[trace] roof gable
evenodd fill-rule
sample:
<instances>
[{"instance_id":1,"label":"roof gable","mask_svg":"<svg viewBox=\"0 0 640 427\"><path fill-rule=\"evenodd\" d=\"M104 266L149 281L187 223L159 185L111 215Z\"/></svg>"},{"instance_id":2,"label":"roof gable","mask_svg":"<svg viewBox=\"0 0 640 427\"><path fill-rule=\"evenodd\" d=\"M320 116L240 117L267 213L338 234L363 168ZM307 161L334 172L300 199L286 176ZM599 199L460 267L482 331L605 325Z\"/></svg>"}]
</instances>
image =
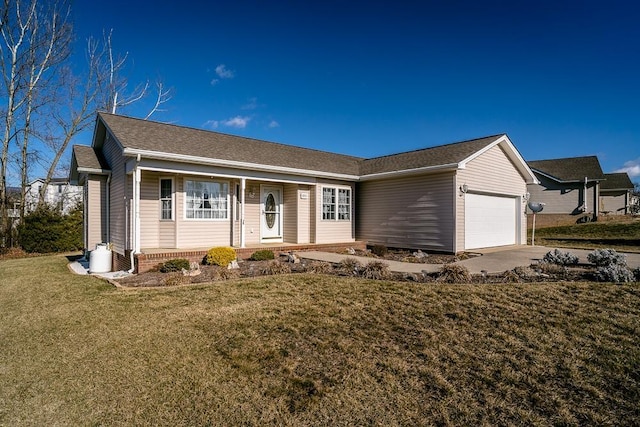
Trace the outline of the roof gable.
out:
<instances>
[{"instance_id":1,"label":"roof gable","mask_svg":"<svg viewBox=\"0 0 640 427\"><path fill-rule=\"evenodd\" d=\"M590 181L598 181L606 179L596 156L585 156L583 157L578 157L529 161L528 164L533 171L541 174L559 182L579 182L584 181L585 177Z\"/></svg>"}]
</instances>

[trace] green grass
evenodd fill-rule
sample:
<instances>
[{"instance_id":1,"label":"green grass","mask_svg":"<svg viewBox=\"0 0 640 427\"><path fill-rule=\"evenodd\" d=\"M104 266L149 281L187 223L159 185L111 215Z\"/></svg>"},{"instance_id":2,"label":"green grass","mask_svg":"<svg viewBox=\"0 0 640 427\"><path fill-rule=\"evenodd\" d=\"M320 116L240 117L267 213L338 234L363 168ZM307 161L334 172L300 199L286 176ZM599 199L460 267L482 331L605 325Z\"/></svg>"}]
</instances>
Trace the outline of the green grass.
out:
<instances>
[{"instance_id":1,"label":"green grass","mask_svg":"<svg viewBox=\"0 0 640 427\"><path fill-rule=\"evenodd\" d=\"M69 274L64 256L0 261L0 425L292 425L638 425L640 392L640 285L581 284L499 285L436 285L362 280L319 275L283 275L171 289L118 290L97 279Z\"/></svg>"},{"instance_id":2,"label":"green grass","mask_svg":"<svg viewBox=\"0 0 640 427\"><path fill-rule=\"evenodd\" d=\"M640 252L640 220L622 222L614 221L602 221L590 223L565 226L551 227L537 229L535 234L536 244L546 246L567 247L591 249L595 249L605 247L628 252ZM531 236L531 229L528 233L530 242Z\"/></svg>"}]
</instances>

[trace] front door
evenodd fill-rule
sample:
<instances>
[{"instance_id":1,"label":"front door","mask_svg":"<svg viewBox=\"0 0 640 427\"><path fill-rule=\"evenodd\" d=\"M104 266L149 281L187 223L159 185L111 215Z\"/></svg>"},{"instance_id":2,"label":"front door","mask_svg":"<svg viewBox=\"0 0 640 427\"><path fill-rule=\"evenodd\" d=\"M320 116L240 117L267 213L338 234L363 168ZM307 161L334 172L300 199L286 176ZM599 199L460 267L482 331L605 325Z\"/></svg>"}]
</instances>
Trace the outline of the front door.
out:
<instances>
[{"instance_id":1,"label":"front door","mask_svg":"<svg viewBox=\"0 0 640 427\"><path fill-rule=\"evenodd\" d=\"M262 189L261 212L261 239L264 241L282 242L282 187L272 186L263 186Z\"/></svg>"}]
</instances>

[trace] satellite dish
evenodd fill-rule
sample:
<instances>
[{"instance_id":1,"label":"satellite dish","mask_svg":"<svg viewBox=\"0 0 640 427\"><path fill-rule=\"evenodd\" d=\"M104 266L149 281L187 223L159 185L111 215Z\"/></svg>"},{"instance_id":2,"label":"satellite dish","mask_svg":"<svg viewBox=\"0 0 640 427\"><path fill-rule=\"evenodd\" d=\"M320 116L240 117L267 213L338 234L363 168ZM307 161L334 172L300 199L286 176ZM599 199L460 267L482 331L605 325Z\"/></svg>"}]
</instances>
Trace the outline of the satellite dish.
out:
<instances>
[{"instance_id":1,"label":"satellite dish","mask_svg":"<svg viewBox=\"0 0 640 427\"><path fill-rule=\"evenodd\" d=\"M530 201L528 204L529 209L534 213L538 213L542 211L545 205L545 203L541 203L535 202Z\"/></svg>"}]
</instances>

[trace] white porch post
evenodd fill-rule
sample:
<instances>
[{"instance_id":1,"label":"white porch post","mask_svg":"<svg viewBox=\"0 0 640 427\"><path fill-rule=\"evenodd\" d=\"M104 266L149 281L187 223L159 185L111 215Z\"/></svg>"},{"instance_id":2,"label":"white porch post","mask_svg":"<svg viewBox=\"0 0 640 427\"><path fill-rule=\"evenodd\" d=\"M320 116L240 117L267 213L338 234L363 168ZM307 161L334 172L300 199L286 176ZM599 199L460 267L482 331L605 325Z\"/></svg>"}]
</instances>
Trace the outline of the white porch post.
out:
<instances>
[{"instance_id":1,"label":"white porch post","mask_svg":"<svg viewBox=\"0 0 640 427\"><path fill-rule=\"evenodd\" d=\"M134 243L133 247L135 254L140 253L140 192L141 172L140 168L136 165L134 172L134 186L133 190L134 202Z\"/></svg>"},{"instance_id":2,"label":"white porch post","mask_svg":"<svg viewBox=\"0 0 640 427\"><path fill-rule=\"evenodd\" d=\"M245 196L246 182L246 178L242 177L241 179L240 198L240 245L241 248L244 248L246 243L245 240Z\"/></svg>"}]
</instances>

